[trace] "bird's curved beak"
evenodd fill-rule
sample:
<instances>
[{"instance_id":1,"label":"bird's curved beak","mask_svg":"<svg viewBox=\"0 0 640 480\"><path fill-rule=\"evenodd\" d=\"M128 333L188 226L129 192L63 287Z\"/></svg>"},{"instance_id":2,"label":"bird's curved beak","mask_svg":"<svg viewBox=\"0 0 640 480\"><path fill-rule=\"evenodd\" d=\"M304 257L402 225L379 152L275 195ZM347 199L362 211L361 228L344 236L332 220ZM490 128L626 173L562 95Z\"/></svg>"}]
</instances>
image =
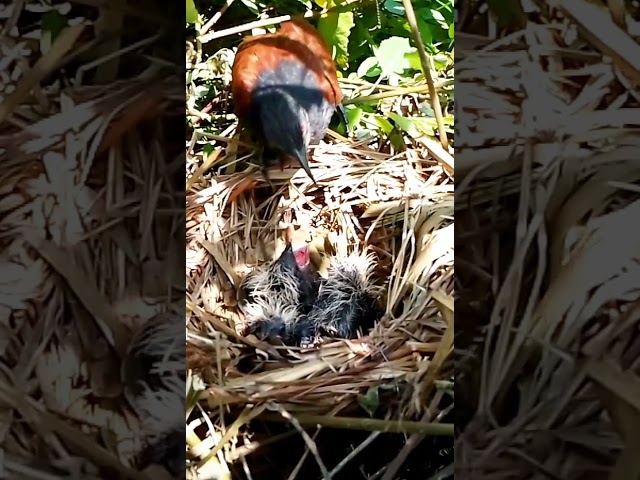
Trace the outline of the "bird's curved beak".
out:
<instances>
[{"instance_id":1,"label":"bird's curved beak","mask_svg":"<svg viewBox=\"0 0 640 480\"><path fill-rule=\"evenodd\" d=\"M302 167L307 174L311 179L316 186L317 183L311 172L311 170L308 161L308 156L306 146L295 150L294 155L295 158Z\"/></svg>"}]
</instances>

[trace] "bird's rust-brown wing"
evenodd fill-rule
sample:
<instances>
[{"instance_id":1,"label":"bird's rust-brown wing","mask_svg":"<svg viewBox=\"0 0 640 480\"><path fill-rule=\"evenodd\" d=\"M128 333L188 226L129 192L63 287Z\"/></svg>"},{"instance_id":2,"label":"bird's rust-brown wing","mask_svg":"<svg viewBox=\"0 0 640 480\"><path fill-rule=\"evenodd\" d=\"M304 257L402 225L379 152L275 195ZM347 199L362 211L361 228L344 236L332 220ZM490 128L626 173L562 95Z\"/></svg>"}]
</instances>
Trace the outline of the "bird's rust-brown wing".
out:
<instances>
[{"instance_id":1,"label":"bird's rust-brown wing","mask_svg":"<svg viewBox=\"0 0 640 480\"><path fill-rule=\"evenodd\" d=\"M308 22L302 18L295 18L282 24L279 32L289 38L302 43L312 52L315 58L319 59L323 67L323 72L327 80L332 87L333 95L327 98L335 104L341 103L343 99L343 95L339 86L338 81L336 66L328 46L317 30Z\"/></svg>"},{"instance_id":2,"label":"bird's rust-brown wing","mask_svg":"<svg viewBox=\"0 0 640 480\"><path fill-rule=\"evenodd\" d=\"M257 83L260 72L263 67L260 63L265 59L261 59L261 55L265 50L265 41L269 38L273 38L275 34L265 34L267 35L246 37L238 47L232 68L232 81L231 86L236 115L240 118L246 116L250 108L251 94Z\"/></svg>"},{"instance_id":3,"label":"bird's rust-brown wing","mask_svg":"<svg viewBox=\"0 0 640 480\"><path fill-rule=\"evenodd\" d=\"M332 67L333 63L321 37L309 26L312 30L312 35L302 32L300 28L293 33L288 27L273 34L246 37L240 45L236 54L232 70L232 93L234 100L236 116L243 118L249 113L251 101L251 94L256 86L262 71L273 69L282 61L295 61L303 63L315 76L319 87L327 100L334 104L338 104L342 99L342 95L338 86L335 70L327 70L326 62L328 58ZM319 48L325 49L321 55Z\"/></svg>"}]
</instances>

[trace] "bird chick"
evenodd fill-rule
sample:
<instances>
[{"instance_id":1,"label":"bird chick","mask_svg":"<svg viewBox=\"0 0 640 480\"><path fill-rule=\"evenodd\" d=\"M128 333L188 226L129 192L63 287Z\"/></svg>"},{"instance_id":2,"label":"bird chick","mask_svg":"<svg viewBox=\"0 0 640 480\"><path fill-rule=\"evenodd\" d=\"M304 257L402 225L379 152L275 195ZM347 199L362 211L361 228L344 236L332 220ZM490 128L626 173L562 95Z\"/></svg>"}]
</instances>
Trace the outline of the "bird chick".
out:
<instances>
[{"instance_id":1,"label":"bird chick","mask_svg":"<svg viewBox=\"0 0 640 480\"><path fill-rule=\"evenodd\" d=\"M297 161L314 183L316 183L308 163L308 149L311 143L315 143L324 137L336 108L346 120L342 106L343 95L338 84L336 67L326 43L315 29L303 19L296 19L283 23L277 33L246 37L238 48L232 69L232 81L231 85L236 114L243 125L247 127L262 148L260 161L264 176L268 180L267 167L279 163L281 167L292 161Z\"/></svg>"},{"instance_id":2,"label":"bird chick","mask_svg":"<svg viewBox=\"0 0 640 480\"><path fill-rule=\"evenodd\" d=\"M382 311L379 301L380 289L372 283L371 277L374 264L372 255L365 253L342 256L338 255L331 258L326 279L321 279L316 301L309 315L308 321L316 333L325 336L350 339L355 337L359 328L366 329L373 327L375 321L381 317Z\"/></svg>"},{"instance_id":3,"label":"bird chick","mask_svg":"<svg viewBox=\"0 0 640 480\"><path fill-rule=\"evenodd\" d=\"M186 360L184 319L174 313L160 313L147 320L133 335L121 367L121 376L124 386L125 397L140 419L141 433L145 446L140 457L148 462L161 464L174 475L181 474L186 457L184 445L179 444L184 441L185 391L186 380L185 367Z\"/></svg>"},{"instance_id":4,"label":"bird chick","mask_svg":"<svg viewBox=\"0 0 640 480\"><path fill-rule=\"evenodd\" d=\"M314 273L310 269L309 251L307 245L295 251L289 242L279 258L265 268L258 268L246 276L242 282L238 292L239 308L244 315L248 325L247 333L252 333L263 339L280 337L285 344L300 344L314 335L306 316L314 305L319 286Z\"/></svg>"}]
</instances>

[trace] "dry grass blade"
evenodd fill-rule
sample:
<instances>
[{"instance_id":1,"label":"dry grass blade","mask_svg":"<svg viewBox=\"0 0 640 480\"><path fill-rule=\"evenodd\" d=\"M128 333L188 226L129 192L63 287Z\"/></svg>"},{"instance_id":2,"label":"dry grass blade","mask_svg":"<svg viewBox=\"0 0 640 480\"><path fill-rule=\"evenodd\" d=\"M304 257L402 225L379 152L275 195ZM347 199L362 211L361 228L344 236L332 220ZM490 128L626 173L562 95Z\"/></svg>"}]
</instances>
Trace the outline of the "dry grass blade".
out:
<instances>
[{"instance_id":1,"label":"dry grass blade","mask_svg":"<svg viewBox=\"0 0 640 480\"><path fill-rule=\"evenodd\" d=\"M640 378L628 372L623 372L612 362L589 360L584 368L586 372L593 380L599 384L597 391L611 418L613 423L624 440L625 446L619 456L610 476L610 480L619 480L629 478L638 478L640 474L640 461L634 451L634 447L640 439L636 426L640 423Z\"/></svg>"},{"instance_id":2,"label":"dry grass blade","mask_svg":"<svg viewBox=\"0 0 640 480\"><path fill-rule=\"evenodd\" d=\"M640 45L625 31L616 25L609 12L593 3L583 0L558 0L558 7L567 13L579 26L584 34L619 64L626 74L630 75L635 85L640 85Z\"/></svg>"},{"instance_id":3,"label":"dry grass blade","mask_svg":"<svg viewBox=\"0 0 640 480\"><path fill-rule=\"evenodd\" d=\"M630 372L623 372L614 363L601 361L589 360L585 366L585 372L589 376L621 401L625 402L640 415L640 378ZM634 425L634 423L625 422L620 424L628 426Z\"/></svg>"},{"instance_id":4,"label":"dry grass blade","mask_svg":"<svg viewBox=\"0 0 640 480\"><path fill-rule=\"evenodd\" d=\"M40 57L33 67L20 81L14 92L0 104L0 125L2 125L11 114L17 106L23 102L33 88L55 69L59 67L61 61L67 52L71 50L84 29L84 25L75 25L64 29L46 54Z\"/></svg>"},{"instance_id":5,"label":"dry grass blade","mask_svg":"<svg viewBox=\"0 0 640 480\"><path fill-rule=\"evenodd\" d=\"M455 65L459 92L474 90L473 105L466 105L457 118L460 152L455 219L463 225L456 252L458 290L456 352L457 406L467 420L457 441L456 474L478 478L623 478L624 472L639 468L628 453L631 437L621 425L636 422L638 365L635 333L639 324L637 279L640 274L640 236L628 226L640 215L637 184L640 177L635 153L640 117L630 118L638 106L636 58L624 46L634 41L617 12L613 16L593 3L578 0L558 0L536 12L539 23L487 44L481 39L469 39L482 45L479 50L466 52L464 59ZM566 27L557 22L556 14L567 15L579 36L556 34ZM578 122L564 126L570 116Z\"/></svg>"},{"instance_id":6,"label":"dry grass blade","mask_svg":"<svg viewBox=\"0 0 640 480\"><path fill-rule=\"evenodd\" d=\"M83 276L75 264L70 260L68 251L44 240L30 235L27 240L55 269L69 284L77 297L92 314L97 321L99 327L103 329L103 333L119 354L123 355L128 345L128 333L112 312L110 307L94 285L89 277Z\"/></svg>"},{"instance_id":7,"label":"dry grass blade","mask_svg":"<svg viewBox=\"0 0 640 480\"><path fill-rule=\"evenodd\" d=\"M72 445L76 452L91 459L98 464L115 470L125 477L134 480L150 480L147 476L131 468L124 466L116 456L102 447L92 438L76 427L73 427L53 414L42 410L35 402L27 398L16 389L4 382L0 382L0 395L4 403L14 409L19 409L22 413L40 434L44 439L51 433L55 433Z\"/></svg>"}]
</instances>

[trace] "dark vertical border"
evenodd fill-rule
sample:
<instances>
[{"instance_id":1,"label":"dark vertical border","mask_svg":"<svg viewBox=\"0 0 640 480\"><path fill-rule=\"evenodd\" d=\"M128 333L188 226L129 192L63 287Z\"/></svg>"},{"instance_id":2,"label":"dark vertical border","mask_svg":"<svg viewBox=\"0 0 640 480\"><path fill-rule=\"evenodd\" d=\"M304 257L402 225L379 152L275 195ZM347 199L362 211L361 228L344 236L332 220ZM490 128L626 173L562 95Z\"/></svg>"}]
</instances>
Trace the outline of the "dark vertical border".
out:
<instances>
[{"instance_id":1,"label":"dark vertical border","mask_svg":"<svg viewBox=\"0 0 640 480\"><path fill-rule=\"evenodd\" d=\"M184 470L184 287L184 152L183 148L184 6L173 2L54 2L50 5L16 2L5 6L0 36L0 162L2 166L0 237L0 404L1 418L0 477L160 478L159 473L140 473L154 462L173 470L169 478L182 478ZM173 350L170 365L158 359L167 348ZM148 393L143 406L135 401L145 389ZM154 445L151 459L147 454L149 445ZM164 369L154 374L153 365Z\"/></svg>"},{"instance_id":2,"label":"dark vertical border","mask_svg":"<svg viewBox=\"0 0 640 480\"><path fill-rule=\"evenodd\" d=\"M629 426L639 421L638 315L637 262L640 167L637 160L640 95L637 87L639 50L633 20L638 8L629 4L597 5L589 1L513 2L458 2L456 77L456 370L457 417L456 474L463 478L637 478L640 465L632 453L637 437Z\"/></svg>"}]
</instances>

